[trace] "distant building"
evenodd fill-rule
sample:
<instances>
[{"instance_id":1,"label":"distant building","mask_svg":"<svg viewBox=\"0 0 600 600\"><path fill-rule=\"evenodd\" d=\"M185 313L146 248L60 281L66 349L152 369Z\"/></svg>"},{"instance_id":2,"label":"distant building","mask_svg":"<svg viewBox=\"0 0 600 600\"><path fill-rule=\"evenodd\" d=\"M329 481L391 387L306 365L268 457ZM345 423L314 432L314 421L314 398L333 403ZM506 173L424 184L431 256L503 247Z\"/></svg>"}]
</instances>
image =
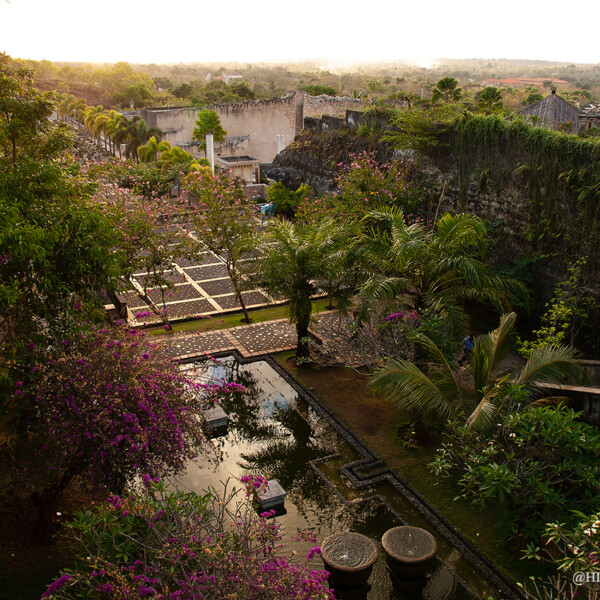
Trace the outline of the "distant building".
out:
<instances>
[{"instance_id":1,"label":"distant building","mask_svg":"<svg viewBox=\"0 0 600 600\"><path fill-rule=\"evenodd\" d=\"M600 127L600 113L590 110L581 110L571 104L563 98L557 95L554 88L549 96L534 103L522 110L518 113L532 122L532 124L554 129L561 128L565 129L573 133L582 133L586 131L591 127Z\"/></svg>"}]
</instances>

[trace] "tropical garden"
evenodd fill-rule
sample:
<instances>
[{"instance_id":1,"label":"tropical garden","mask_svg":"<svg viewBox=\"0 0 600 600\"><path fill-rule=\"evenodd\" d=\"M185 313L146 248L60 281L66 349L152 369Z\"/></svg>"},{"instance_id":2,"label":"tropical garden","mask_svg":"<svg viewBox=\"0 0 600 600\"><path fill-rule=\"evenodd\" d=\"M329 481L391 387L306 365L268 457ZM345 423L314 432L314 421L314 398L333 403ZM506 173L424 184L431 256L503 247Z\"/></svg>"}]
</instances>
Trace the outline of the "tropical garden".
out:
<instances>
[{"instance_id":1,"label":"tropical garden","mask_svg":"<svg viewBox=\"0 0 600 600\"><path fill-rule=\"evenodd\" d=\"M512 526L505 538L524 540L517 553L528 561L550 561L553 580L534 582L541 598L555 586L566 599L573 571L592 571L598 559L598 459L600 435L568 406L567 400L550 393L553 384L586 381L577 337L595 301L592 293L580 294L578 262L571 264L568 278L559 284L535 333L516 327L532 301L527 285L492 262L491 226L476 215L425 211L421 183L412 180L410 165L402 161L378 162L372 154L356 154L338 169L335 192L318 197L306 186L293 191L277 185L268 192L279 215L263 230L257 228L252 202L244 198L242 182L225 172L213 173L181 149L171 147L139 118L127 119L113 111L35 90L31 72L0 64L0 270L1 336L0 474L3 482L0 509L8 534L24 529L26 548L45 548L59 530L70 540L40 589L37 581L28 592L50 598L117 597L194 598L329 598L325 573L308 569L300 559L282 556L281 533L268 514L257 515L240 494L213 491L202 497L168 491L162 481L194 457L211 455L211 444L195 420L198 409L215 403L237 386L225 381L216 386L192 382L161 354L161 344L146 331L119 322L107 324L101 307L131 273L146 272L145 286L169 290L168 266L178 257L198 256L206 248L223 256L246 322L253 320L243 301L243 290L259 288L282 299L297 333L296 366L302 371L319 370L321 363L350 365L407 420L399 439L405 446L434 447L435 456L427 468L440 480L448 480L468 503L504 512ZM325 297L339 314L330 344L316 346L309 331L315 316L315 297ZM431 110L440 111L461 96L455 80L440 80ZM198 121L196 137L226 134L208 110ZM82 151L76 134L84 130L94 154L100 144L108 152L99 161ZM472 352L463 358L460 341L471 331L478 333ZM489 91L480 98L482 110L491 112L500 99ZM194 243L177 225L192 222L198 235ZM180 185L197 201L193 207L173 191ZM593 598L597 590L588 583L579 590ZM64 505L74 517L63 526ZM173 328L162 310L163 329ZM55 109L63 121L48 120Z\"/></svg>"}]
</instances>

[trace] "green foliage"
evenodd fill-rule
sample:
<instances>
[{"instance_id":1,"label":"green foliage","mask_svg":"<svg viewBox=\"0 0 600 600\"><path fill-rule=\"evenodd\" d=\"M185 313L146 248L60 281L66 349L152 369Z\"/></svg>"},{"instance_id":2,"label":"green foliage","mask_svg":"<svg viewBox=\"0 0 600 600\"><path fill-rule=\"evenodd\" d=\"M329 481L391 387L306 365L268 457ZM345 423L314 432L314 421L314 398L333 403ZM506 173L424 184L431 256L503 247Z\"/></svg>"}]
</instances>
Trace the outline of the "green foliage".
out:
<instances>
[{"instance_id":1,"label":"green foliage","mask_svg":"<svg viewBox=\"0 0 600 600\"><path fill-rule=\"evenodd\" d=\"M81 510L68 526L72 538L76 543L80 560L74 569L65 570L42 597L52 599L70 600L103 596L134 598L202 598L216 600L261 598L265 600L333 600L333 595L324 584L327 572L310 570L308 566L282 556L283 534L278 523L268 519L269 513L259 517L248 501L239 497L239 490L225 488L222 493L212 490L202 495L169 490L165 484L144 475L145 490L134 490L126 497L113 496L94 509ZM320 552L316 547L309 556Z\"/></svg>"},{"instance_id":2,"label":"green foliage","mask_svg":"<svg viewBox=\"0 0 600 600\"><path fill-rule=\"evenodd\" d=\"M532 92L523 100L523 104L527 106L528 106L543 99L544 97L542 93L535 91L537 92Z\"/></svg>"},{"instance_id":3,"label":"green foliage","mask_svg":"<svg viewBox=\"0 0 600 600\"><path fill-rule=\"evenodd\" d=\"M554 408L537 406L509 415L504 423L491 435L482 436L463 428L457 429L443 445L430 468L439 476L456 479L464 497L478 505L485 505L496 499L503 503L513 512L514 530L537 542L548 521L559 519L574 525L574 510L587 512L598 511L597 484L600 468L597 458L600 447L600 435L596 429L578 420L579 414L563 407Z\"/></svg>"},{"instance_id":4,"label":"green foliage","mask_svg":"<svg viewBox=\"0 0 600 600\"><path fill-rule=\"evenodd\" d=\"M273 204L274 211L275 215L282 216L288 218L293 218L300 203L306 199L312 199L314 195L311 189L307 184L302 184L295 192L289 189L279 182L273 182L267 189L266 195L267 201Z\"/></svg>"},{"instance_id":5,"label":"green foliage","mask_svg":"<svg viewBox=\"0 0 600 600\"><path fill-rule=\"evenodd\" d=\"M72 138L61 128L53 127L48 119L54 108L52 94L39 94L33 85L33 73L22 69L14 70L8 69L0 62L0 160L6 169L17 162L21 155L26 156L30 159L49 158L63 152L72 142Z\"/></svg>"},{"instance_id":6,"label":"green foliage","mask_svg":"<svg viewBox=\"0 0 600 600\"><path fill-rule=\"evenodd\" d=\"M152 163L157 161L159 154L171 150L171 144L165 140L158 142L154 136L151 136L146 145L140 145L137 150L139 160L144 163Z\"/></svg>"},{"instance_id":7,"label":"green foliage","mask_svg":"<svg viewBox=\"0 0 600 600\"><path fill-rule=\"evenodd\" d=\"M310 95L315 96L323 95L334 96L340 96L339 92L334 88L330 86L319 84L311 85L300 87L300 89Z\"/></svg>"},{"instance_id":8,"label":"green foliage","mask_svg":"<svg viewBox=\"0 0 600 600\"><path fill-rule=\"evenodd\" d=\"M196 230L196 235L200 242L196 249L199 256L207 249L224 258L228 274L234 288L237 299L243 309L246 322L250 321L242 291L244 282L239 268L243 253L247 249L254 234L254 203L244 195L245 182L240 177L232 177L222 170L213 176L209 169L190 173L185 180L185 188L198 199L201 210L193 215L193 219Z\"/></svg>"},{"instance_id":9,"label":"green foliage","mask_svg":"<svg viewBox=\"0 0 600 600\"><path fill-rule=\"evenodd\" d=\"M477 108L486 114L490 114L498 111L502 109L502 93L495 87L489 86L476 94Z\"/></svg>"},{"instance_id":10,"label":"green foliage","mask_svg":"<svg viewBox=\"0 0 600 600\"><path fill-rule=\"evenodd\" d=\"M399 132L388 133L384 139L399 148L406 148L413 149L419 152L430 153L438 149L449 146L449 134L451 127L457 116L462 113L462 109L456 105L450 104L444 104L440 106L424 106L400 111L392 120Z\"/></svg>"},{"instance_id":11,"label":"green foliage","mask_svg":"<svg viewBox=\"0 0 600 600\"><path fill-rule=\"evenodd\" d=\"M402 408L435 416L441 428L452 427L459 421L466 429L485 432L489 431L516 407L542 395L544 390L538 386L539 382L561 381L563 377L569 377L573 380L581 376L582 370L577 361L573 349L549 346L537 348L520 372L513 373L501 370L501 363L513 349L515 317L514 313L502 317L498 328L477 340L466 372L460 371L433 341L422 335L416 336L416 341L422 349L427 359L426 371L405 360L390 359L377 370L371 379L371 385L385 393Z\"/></svg>"},{"instance_id":12,"label":"green foliage","mask_svg":"<svg viewBox=\"0 0 600 600\"><path fill-rule=\"evenodd\" d=\"M270 226L264 239L257 240L259 255L252 265L254 283L272 296L289 298L289 320L296 325L298 340L296 356L297 362L301 363L309 358L308 330L313 309L313 297L330 282L337 281L340 292L346 291L338 280L342 271L338 268L344 261L350 235L349 228L332 220L325 220L315 225L299 223L290 223L283 220L275 220Z\"/></svg>"},{"instance_id":13,"label":"green foliage","mask_svg":"<svg viewBox=\"0 0 600 600\"><path fill-rule=\"evenodd\" d=\"M360 266L365 273L365 281L358 294L359 309L364 315L374 305L387 307L391 310L415 310L419 315L428 307L445 319L448 329L455 338L463 335L466 328L465 315L462 306L466 301L488 303L500 311L508 309L516 298L527 299L527 292L520 283L509 278L494 275L491 268L483 262L487 242L485 226L479 218L464 214L455 215L448 213L437 220L434 227L428 230L418 218L414 223L397 208L382 207L366 214L363 220L365 233L358 244L360 251Z\"/></svg>"},{"instance_id":14,"label":"green foliage","mask_svg":"<svg viewBox=\"0 0 600 600\"><path fill-rule=\"evenodd\" d=\"M118 164L110 167L113 176L120 187L131 189L136 194L144 196L148 198L154 197L158 197L170 194L175 181L175 175L170 169L163 169L155 163L136 163L128 162Z\"/></svg>"},{"instance_id":15,"label":"green foliage","mask_svg":"<svg viewBox=\"0 0 600 600\"><path fill-rule=\"evenodd\" d=\"M546 311L542 317L540 329L533 331L535 338L530 341L522 341L519 345L519 352L527 358L535 348L545 344L562 344L567 343L574 346L582 327L591 327L589 320L591 311L597 306L597 302L590 289L583 284L583 269L586 262L586 258L581 258L568 266L568 279L560 283L556 286L552 300L546 306Z\"/></svg>"},{"instance_id":16,"label":"green foliage","mask_svg":"<svg viewBox=\"0 0 600 600\"><path fill-rule=\"evenodd\" d=\"M599 248L600 221L598 211L600 204L600 144L590 140L529 125L519 118L509 122L497 116L466 115L456 121L453 134L453 145L458 161L460 198L465 201L473 174L485 169L489 170L488 187L504 190L513 186L525 192L529 200L528 213L523 220L530 226L529 239L534 249L541 253L556 252L558 245L565 260L575 260L584 253L589 258L588 269L595 270L600 260Z\"/></svg>"},{"instance_id":17,"label":"green foliage","mask_svg":"<svg viewBox=\"0 0 600 600\"><path fill-rule=\"evenodd\" d=\"M18 160L11 170L0 170L0 215L3 225L0 235L0 311L5 334L4 343L22 345L42 335L60 332L85 315L81 310L81 302L95 305L99 302L94 293L98 288L113 288L121 272L118 257L113 251L118 235L113 224L100 208L90 200L91 185L80 174L78 168L70 162Z\"/></svg>"},{"instance_id":18,"label":"green foliage","mask_svg":"<svg viewBox=\"0 0 600 600\"><path fill-rule=\"evenodd\" d=\"M432 98L432 102L442 101L447 104L447 103L456 102L461 98L462 92L461 88L458 87L458 81L451 77L444 77L438 81L433 91Z\"/></svg>"},{"instance_id":19,"label":"green foliage","mask_svg":"<svg viewBox=\"0 0 600 600\"><path fill-rule=\"evenodd\" d=\"M227 133L221 125L220 118L216 112L208 109L204 109L199 112L196 122L196 126L193 132L193 139L198 140L202 149L206 151L206 142L205 138L208 133L212 133L214 137L214 142L224 142Z\"/></svg>"}]
</instances>

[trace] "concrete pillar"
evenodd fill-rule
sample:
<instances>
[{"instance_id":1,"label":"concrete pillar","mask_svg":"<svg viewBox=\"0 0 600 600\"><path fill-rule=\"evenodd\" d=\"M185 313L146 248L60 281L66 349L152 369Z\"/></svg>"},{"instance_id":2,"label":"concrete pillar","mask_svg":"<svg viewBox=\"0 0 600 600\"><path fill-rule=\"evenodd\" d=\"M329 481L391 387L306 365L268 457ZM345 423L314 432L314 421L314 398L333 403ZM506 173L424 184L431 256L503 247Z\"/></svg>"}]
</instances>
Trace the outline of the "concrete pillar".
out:
<instances>
[{"instance_id":1,"label":"concrete pillar","mask_svg":"<svg viewBox=\"0 0 600 600\"><path fill-rule=\"evenodd\" d=\"M214 174L215 157L214 159L214 135L210 132L206 134L206 157L209 162L211 170Z\"/></svg>"}]
</instances>

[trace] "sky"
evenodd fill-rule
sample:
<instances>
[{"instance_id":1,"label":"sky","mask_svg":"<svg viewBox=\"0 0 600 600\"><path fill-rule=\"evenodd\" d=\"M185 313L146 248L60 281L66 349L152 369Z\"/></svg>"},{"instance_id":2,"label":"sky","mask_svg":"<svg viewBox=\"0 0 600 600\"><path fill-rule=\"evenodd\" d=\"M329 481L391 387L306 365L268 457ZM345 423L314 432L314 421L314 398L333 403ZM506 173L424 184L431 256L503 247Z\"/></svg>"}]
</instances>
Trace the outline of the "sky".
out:
<instances>
[{"instance_id":1,"label":"sky","mask_svg":"<svg viewBox=\"0 0 600 600\"><path fill-rule=\"evenodd\" d=\"M203 62L287 62L310 60L332 65L345 63L408 60L427 67L437 58L531 59L578 63L600 63L600 49L592 24L600 23L600 1L579 2L575 18L564 19L564 2L549 0L503 0L497 3L486 0L345 0L303 0L297 3L286 0L137 0L103 0L99 2L84 0L0 0L0 50L15 58L76 62L184 63Z\"/></svg>"}]
</instances>

